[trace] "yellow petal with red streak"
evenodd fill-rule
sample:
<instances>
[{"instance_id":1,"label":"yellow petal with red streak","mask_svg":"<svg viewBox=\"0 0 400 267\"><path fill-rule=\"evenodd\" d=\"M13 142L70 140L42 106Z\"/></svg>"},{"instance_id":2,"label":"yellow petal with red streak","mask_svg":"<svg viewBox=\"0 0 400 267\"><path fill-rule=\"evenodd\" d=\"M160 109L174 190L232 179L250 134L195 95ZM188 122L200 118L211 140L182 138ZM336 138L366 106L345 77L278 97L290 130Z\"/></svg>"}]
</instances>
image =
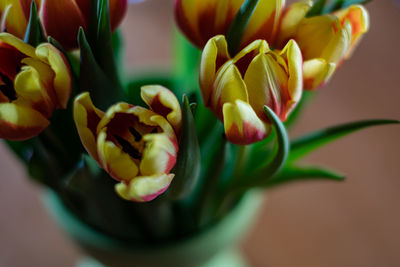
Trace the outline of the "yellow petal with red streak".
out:
<instances>
[{"instance_id":1,"label":"yellow petal with red streak","mask_svg":"<svg viewBox=\"0 0 400 267\"><path fill-rule=\"evenodd\" d=\"M175 175L173 174L158 174L151 176L140 176L127 183L126 182L122 182L116 185L115 189L119 196L126 200L138 202L147 202L152 200L158 196L166 191Z\"/></svg>"},{"instance_id":2,"label":"yellow petal with red streak","mask_svg":"<svg viewBox=\"0 0 400 267\"><path fill-rule=\"evenodd\" d=\"M315 59L309 60L304 62L303 67L304 75L303 73L304 85L305 90L313 90L318 88L324 85L330 78L334 72L337 64L327 62L326 60L319 58L321 59Z\"/></svg>"},{"instance_id":3,"label":"yellow petal with red streak","mask_svg":"<svg viewBox=\"0 0 400 267\"><path fill-rule=\"evenodd\" d=\"M144 101L151 109L151 110L167 119L167 120L174 128L176 132L180 131L182 123L182 114L180 105L178 100L174 94L169 90L163 86L155 85L151 85L147 86L143 86L141 89L141 96Z\"/></svg>"},{"instance_id":4,"label":"yellow petal with red streak","mask_svg":"<svg viewBox=\"0 0 400 267\"><path fill-rule=\"evenodd\" d=\"M223 117L225 132L227 139L231 142L240 145L245 145L254 143L264 139L268 135L270 127L263 122L259 119L257 115L249 104L238 99L235 103L228 103L224 104L223 109Z\"/></svg>"},{"instance_id":5,"label":"yellow petal with red streak","mask_svg":"<svg viewBox=\"0 0 400 267\"><path fill-rule=\"evenodd\" d=\"M82 143L90 155L97 161L99 161L97 150L97 126L104 115L104 113L96 108L93 104L91 99L89 93L83 93L75 98L73 112L74 120Z\"/></svg>"},{"instance_id":6,"label":"yellow petal with red streak","mask_svg":"<svg viewBox=\"0 0 400 267\"><path fill-rule=\"evenodd\" d=\"M72 74L66 59L62 53L56 48L49 43L39 45L36 49L36 53L37 57L50 66L53 71L55 75L53 85L58 101L57 106L62 108L66 108L71 93L72 87Z\"/></svg>"},{"instance_id":7,"label":"yellow petal with red streak","mask_svg":"<svg viewBox=\"0 0 400 267\"><path fill-rule=\"evenodd\" d=\"M103 129L99 134L97 138L97 147L99 159L100 163L107 173L115 179L119 181L129 181L136 177L139 172L139 169L134 160L128 153L123 152L121 148L116 145L112 142L107 140L106 129Z\"/></svg>"},{"instance_id":8,"label":"yellow petal with red streak","mask_svg":"<svg viewBox=\"0 0 400 267\"><path fill-rule=\"evenodd\" d=\"M6 43L15 48L22 53L30 57L36 58L35 49L35 48L26 43L20 39L8 33L0 33L0 43L1 41L5 43Z\"/></svg>"},{"instance_id":9,"label":"yellow petal with red streak","mask_svg":"<svg viewBox=\"0 0 400 267\"><path fill-rule=\"evenodd\" d=\"M217 72L221 65L230 59L229 55L226 41L225 36L219 35L209 40L204 48L202 55L200 69L200 86L203 98L206 105L210 105L210 96L213 90L213 84L215 80Z\"/></svg>"},{"instance_id":10,"label":"yellow petal with red streak","mask_svg":"<svg viewBox=\"0 0 400 267\"><path fill-rule=\"evenodd\" d=\"M42 114L31 108L26 106L20 106L13 103L0 103L0 138L11 140L25 140L36 136L46 128L49 124L49 122Z\"/></svg>"}]
</instances>

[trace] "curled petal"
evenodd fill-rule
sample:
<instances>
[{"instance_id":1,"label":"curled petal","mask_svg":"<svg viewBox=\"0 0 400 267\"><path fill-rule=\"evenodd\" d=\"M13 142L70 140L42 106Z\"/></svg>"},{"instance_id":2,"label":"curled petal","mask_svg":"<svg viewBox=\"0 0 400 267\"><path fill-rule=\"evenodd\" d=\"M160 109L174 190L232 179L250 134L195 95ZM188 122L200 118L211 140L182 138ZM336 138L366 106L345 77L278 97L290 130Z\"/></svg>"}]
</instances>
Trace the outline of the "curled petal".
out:
<instances>
[{"instance_id":1,"label":"curled petal","mask_svg":"<svg viewBox=\"0 0 400 267\"><path fill-rule=\"evenodd\" d=\"M304 62L303 67L304 75L303 73L304 84L304 88L308 90L313 90L318 88L324 85L330 78L334 72L337 65L333 63L329 63L325 60L320 58L316 59L309 60Z\"/></svg>"},{"instance_id":2,"label":"curled petal","mask_svg":"<svg viewBox=\"0 0 400 267\"><path fill-rule=\"evenodd\" d=\"M49 93L52 90L47 91L45 84L42 80L43 76L41 76L37 69L41 70L46 69L47 66L39 61L37 61L31 58L25 58L23 62L31 65L23 66L20 72L16 77L14 83L14 88L19 98L14 102L19 103L23 102L28 105L40 112L46 117L50 117L54 109L54 103ZM51 76L51 70L49 75L46 71L46 74Z\"/></svg>"},{"instance_id":3,"label":"curled petal","mask_svg":"<svg viewBox=\"0 0 400 267\"><path fill-rule=\"evenodd\" d=\"M288 81L287 88L287 95L284 94L286 97L284 105L285 109L284 113L281 116L284 121L288 115L295 107L300 100L302 96L303 88L303 62L302 55L300 49L297 44L294 40L290 40L281 52L280 54L284 59L286 63L285 66L287 66Z\"/></svg>"},{"instance_id":4,"label":"curled petal","mask_svg":"<svg viewBox=\"0 0 400 267\"><path fill-rule=\"evenodd\" d=\"M249 104L238 99L235 103L228 103L224 104L223 109L223 113L225 133L228 140L234 144L243 145L251 144L264 139L268 135L269 131L269 127L265 123L260 120L252 108Z\"/></svg>"},{"instance_id":5,"label":"curled petal","mask_svg":"<svg viewBox=\"0 0 400 267\"><path fill-rule=\"evenodd\" d=\"M25 140L36 136L46 128L49 124L49 122L42 114L35 110L26 106L22 106L11 103L0 103L0 137L9 140L17 140L15 141Z\"/></svg>"},{"instance_id":6,"label":"curled petal","mask_svg":"<svg viewBox=\"0 0 400 267\"><path fill-rule=\"evenodd\" d=\"M139 169L135 161L129 154L124 152L121 148L117 146L112 142L107 139L106 128L99 133L97 140L97 146L99 161L101 165L108 174L112 177L118 181L129 181L135 178L139 174Z\"/></svg>"},{"instance_id":7,"label":"curled petal","mask_svg":"<svg viewBox=\"0 0 400 267\"><path fill-rule=\"evenodd\" d=\"M101 120L104 115L104 113L96 108L93 104L91 99L89 93L83 93L75 98L73 111L74 119L81 141L84 146L90 155L97 161L99 161L97 150L96 137L97 139L97 127Z\"/></svg>"},{"instance_id":8,"label":"curled petal","mask_svg":"<svg viewBox=\"0 0 400 267\"><path fill-rule=\"evenodd\" d=\"M141 96L144 101L151 109L151 110L167 119L167 120L174 128L176 132L179 132L182 124L182 114L178 99L176 97L171 91L166 88L162 86L154 85L144 86L141 89Z\"/></svg>"},{"instance_id":9,"label":"curled petal","mask_svg":"<svg viewBox=\"0 0 400 267\"><path fill-rule=\"evenodd\" d=\"M123 198L127 200L138 202L146 202L150 201L154 199L161 194L166 191L170 184L175 174L157 174L152 176L140 176L136 178L129 182L122 182L116 185L115 188L116 192Z\"/></svg>"},{"instance_id":10,"label":"curled petal","mask_svg":"<svg viewBox=\"0 0 400 267\"><path fill-rule=\"evenodd\" d=\"M158 133L160 134L148 134L143 137L146 144L140 165L140 173L143 175L151 175L159 173L169 173L175 164L177 156L177 149L176 142L172 141L166 134Z\"/></svg>"},{"instance_id":11,"label":"curled petal","mask_svg":"<svg viewBox=\"0 0 400 267\"><path fill-rule=\"evenodd\" d=\"M36 53L37 57L50 66L54 73L55 74L52 85L55 91L57 98L57 107L66 108L71 93L72 87L72 75L69 66L65 57L60 51L50 44L40 44L36 49Z\"/></svg>"},{"instance_id":12,"label":"curled petal","mask_svg":"<svg viewBox=\"0 0 400 267\"><path fill-rule=\"evenodd\" d=\"M213 84L218 70L224 62L228 61L230 58L228 51L226 39L224 35L218 35L209 40L204 48L202 55L200 70L200 85L204 101L208 105L210 100L210 96L212 92Z\"/></svg>"},{"instance_id":13,"label":"curled petal","mask_svg":"<svg viewBox=\"0 0 400 267\"><path fill-rule=\"evenodd\" d=\"M344 27L346 20L351 24L351 43L349 48L345 56L346 58L350 57L355 48L360 41L362 37L369 29L369 15L367 10L363 6L359 5L353 5L348 8L344 10L341 10L334 14L338 17Z\"/></svg>"}]
</instances>

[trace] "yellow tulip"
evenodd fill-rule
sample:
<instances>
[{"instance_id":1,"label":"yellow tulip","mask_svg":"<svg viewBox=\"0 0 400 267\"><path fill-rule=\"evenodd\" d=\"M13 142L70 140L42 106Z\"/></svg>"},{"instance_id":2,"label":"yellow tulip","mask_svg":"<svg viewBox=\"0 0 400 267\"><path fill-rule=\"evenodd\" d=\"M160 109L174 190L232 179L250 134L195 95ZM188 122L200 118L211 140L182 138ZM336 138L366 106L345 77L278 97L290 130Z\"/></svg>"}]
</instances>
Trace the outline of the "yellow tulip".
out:
<instances>
[{"instance_id":1,"label":"yellow tulip","mask_svg":"<svg viewBox=\"0 0 400 267\"><path fill-rule=\"evenodd\" d=\"M349 57L361 38L369 30L369 15L362 5L353 5L345 9L334 13L307 18L305 17L312 5L312 1L306 0L294 4L289 7L283 15L277 41L276 47L282 47L288 39L292 39L296 40L302 52L304 60L304 88L308 90L312 90L320 87L326 83L343 60Z\"/></svg>"},{"instance_id":2,"label":"yellow tulip","mask_svg":"<svg viewBox=\"0 0 400 267\"><path fill-rule=\"evenodd\" d=\"M211 109L224 124L226 137L230 142L241 145L254 143L263 139L268 135L270 127L269 122L264 112L264 105L268 106L284 121L300 100L302 93L302 58L300 50L295 41L289 41L281 51L272 51L265 40L258 40L251 43L231 59L228 52L228 45L224 36L220 35L209 40L204 49L202 56L200 72L200 85L205 105Z\"/></svg>"},{"instance_id":3,"label":"yellow tulip","mask_svg":"<svg viewBox=\"0 0 400 267\"><path fill-rule=\"evenodd\" d=\"M49 43L42 44L35 48L25 43L21 40L10 34L0 32L0 138L11 140L23 140L28 139L37 135L47 127L49 123L48 118L52 115L54 108L66 108L69 97L71 92L72 82L71 74L68 63L62 53Z\"/></svg>"},{"instance_id":4,"label":"yellow tulip","mask_svg":"<svg viewBox=\"0 0 400 267\"><path fill-rule=\"evenodd\" d=\"M203 48L209 39L219 34L226 35L233 20L244 1L245 0L175 0L175 17L178 25L182 31L191 42L199 48ZM257 39L262 39L266 40L270 43L274 40L277 32L282 9L286 0L260 0L250 21L242 40L242 48Z\"/></svg>"},{"instance_id":5,"label":"yellow tulip","mask_svg":"<svg viewBox=\"0 0 400 267\"><path fill-rule=\"evenodd\" d=\"M74 119L82 142L88 152L109 175L119 182L115 187L116 192L124 199L139 202L151 201L166 190L170 184L174 176L170 171L175 166L178 150L177 135L181 126L182 115L179 103L174 94L162 86L146 86L141 89L142 98L151 109L120 102L110 107L105 113L99 110L94 106L88 93L83 93L76 98L74 104Z\"/></svg>"}]
</instances>

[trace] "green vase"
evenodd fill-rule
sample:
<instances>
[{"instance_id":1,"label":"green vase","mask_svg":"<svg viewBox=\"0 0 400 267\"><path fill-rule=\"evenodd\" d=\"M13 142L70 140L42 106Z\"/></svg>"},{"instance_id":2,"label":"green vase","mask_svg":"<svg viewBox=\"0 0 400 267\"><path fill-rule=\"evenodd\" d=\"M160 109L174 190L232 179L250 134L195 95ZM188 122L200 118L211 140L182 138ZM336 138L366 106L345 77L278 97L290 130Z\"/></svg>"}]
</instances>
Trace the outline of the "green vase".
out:
<instances>
[{"instance_id":1,"label":"green vase","mask_svg":"<svg viewBox=\"0 0 400 267\"><path fill-rule=\"evenodd\" d=\"M245 235L251 228L260 208L263 198L260 192L249 192L224 219L206 230L179 242L170 243L164 246L147 247L129 246L94 230L82 222L75 216L68 211L55 193L49 191L44 198L44 202L50 213L59 224L72 238L87 255L88 257L78 263L78 267L101 267L99 266L120 267L130 266L139 267L167 266L180 267L243 267L247 265L244 259L238 249L238 244Z\"/></svg>"}]
</instances>

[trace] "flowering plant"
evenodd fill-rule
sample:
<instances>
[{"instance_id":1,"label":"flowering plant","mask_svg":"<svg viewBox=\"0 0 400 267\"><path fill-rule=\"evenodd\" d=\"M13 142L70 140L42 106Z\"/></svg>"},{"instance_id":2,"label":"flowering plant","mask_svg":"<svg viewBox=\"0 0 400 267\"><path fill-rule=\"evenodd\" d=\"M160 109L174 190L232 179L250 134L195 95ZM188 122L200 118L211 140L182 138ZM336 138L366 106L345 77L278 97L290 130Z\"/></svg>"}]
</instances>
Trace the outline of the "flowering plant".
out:
<instances>
[{"instance_id":1,"label":"flowering plant","mask_svg":"<svg viewBox=\"0 0 400 267\"><path fill-rule=\"evenodd\" d=\"M298 180L321 178L343 180L343 175L320 167L306 167L298 164L298 159L322 145L360 129L370 126L398 122L394 120L373 120L350 123L321 130L294 140L289 140L287 130L316 90L325 84L344 60L348 58L369 26L368 13L359 1L302 1L285 8L284 1L217 1L175 0L175 14L178 25L184 34L199 50L183 41L179 71L169 79L123 80L118 31L114 31L125 13L127 1L49 1L2 1L0 12L2 19L0 75L0 135L25 163L31 177L55 191L71 212L88 225L118 239L137 242L164 241L175 240L195 233L223 218L232 210L246 192L254 188L267 188Z\"/></svg>"}]
</instances>

